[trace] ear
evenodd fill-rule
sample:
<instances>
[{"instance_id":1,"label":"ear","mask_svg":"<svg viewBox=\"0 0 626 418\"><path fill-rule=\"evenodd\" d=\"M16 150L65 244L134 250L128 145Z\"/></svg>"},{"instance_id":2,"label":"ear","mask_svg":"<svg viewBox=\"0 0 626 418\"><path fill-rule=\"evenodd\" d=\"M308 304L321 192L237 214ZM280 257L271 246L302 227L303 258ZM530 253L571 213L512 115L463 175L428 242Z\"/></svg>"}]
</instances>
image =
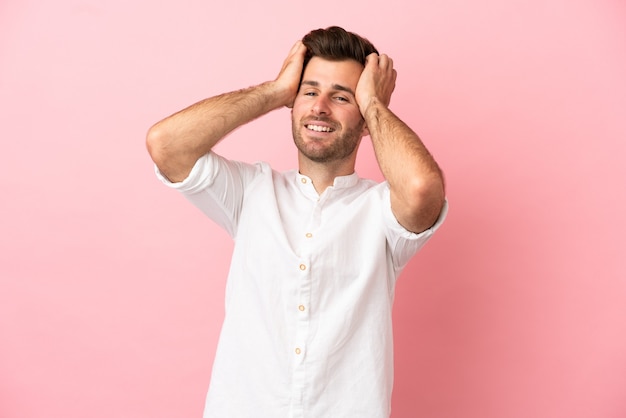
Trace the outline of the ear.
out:
<instances>
[{"instance_id":1,"label":"ear","mask_svg":"<svg viewBox=\"0 0 626 418\"><path fill-rule=\"evenodd\" d=\"M370 135L369 130L367 126L368 125L364 123L361 134L362 137Z\"/></svg>"}]
</instances>

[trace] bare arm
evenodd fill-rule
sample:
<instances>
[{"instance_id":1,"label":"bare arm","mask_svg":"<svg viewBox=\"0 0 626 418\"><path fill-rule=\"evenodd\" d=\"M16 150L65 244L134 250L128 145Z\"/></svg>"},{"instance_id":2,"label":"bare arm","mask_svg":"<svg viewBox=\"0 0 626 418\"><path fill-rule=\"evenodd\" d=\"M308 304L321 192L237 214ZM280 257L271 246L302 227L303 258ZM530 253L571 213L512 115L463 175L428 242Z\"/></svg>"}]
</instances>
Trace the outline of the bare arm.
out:
<instances>
[{"instance_id":1,"label":"bare arm","mask_svg":"<svg viewBox=\"0 0 626 418\"><path fill-rule=\"evenodd\" d=\"M284 62L277 79L253 87L219 95L199 102L164 119L150 128L146 142L149 153L160 171L172 182L179 182L186 178L197 160L228 134L237 128L271 111L284 106L291 106L298 89L306 47L299 41L293 47Z\"/></svg>"},{"instance_id":2,"label":"bare arm","mask_svg":"<svg viewBox=\"0 0 626 418\"><path fill-rule=\"evenodd\" d=\"M358 105L365 119L379 165L384 176L390 186L392 211L401 225L413 232L421 232L429 228L435 223L442 208L445 197L443 176L439 167L416 133L395 115L388 107L391 95L395 87L396 74L392 60L385 55L372 54L368 58L356 91Z\"/></svg>"}]
</instances>

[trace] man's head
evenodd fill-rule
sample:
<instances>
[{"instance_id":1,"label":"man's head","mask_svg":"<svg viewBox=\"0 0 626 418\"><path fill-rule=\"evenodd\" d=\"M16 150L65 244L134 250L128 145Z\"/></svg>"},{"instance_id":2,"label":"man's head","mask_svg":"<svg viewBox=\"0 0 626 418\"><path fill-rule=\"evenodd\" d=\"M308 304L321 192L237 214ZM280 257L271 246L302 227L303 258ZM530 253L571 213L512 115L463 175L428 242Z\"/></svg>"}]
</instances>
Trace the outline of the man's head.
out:
<instances>
[{"instance_id":1,"label":"man's head","mask_svg":"<svg viewBox=\"0 0 626 418\"><path fill-rule=\"evenodd\" d=\"M300 87L292 108L292 128L295 143L300 152L300 157L304 157L308 160L320 163L347 164L347 167L353 166L360 140L367 132L355 95L357 85L368 55L377 52L373 45L364 38L338 27L332 27L325 29L313 30L302 39L307 49Z\"/></svg>"},{"instance_id":2,"label":"man's head","mask_svg":"<svg viewBox=\"0 0 626 418\"><path fill-rule=\"evenodd\" d=\"M365 66L365 59L370 53L379 53L372 43L366 39L354 33L349 32L338 26L332 26L325 29L319 29L313 30L303 37L302 42L306 46L307 50L304 61L305 68L311 58L315 56L332 61L338 61L352 59Z\"/></svg>"}]
</instances>

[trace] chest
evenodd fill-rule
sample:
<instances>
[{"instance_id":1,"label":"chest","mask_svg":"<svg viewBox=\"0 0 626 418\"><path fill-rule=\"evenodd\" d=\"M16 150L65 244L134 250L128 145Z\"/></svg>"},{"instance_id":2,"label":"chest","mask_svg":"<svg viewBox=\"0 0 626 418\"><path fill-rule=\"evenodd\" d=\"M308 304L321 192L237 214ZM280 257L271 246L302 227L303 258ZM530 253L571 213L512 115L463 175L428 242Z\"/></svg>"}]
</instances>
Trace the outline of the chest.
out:
<instances>
[{"instance_id":1,"label":"chest","mask_svg":"<svg viewBox=\"0 0 626 418\"><path fill-rule=\"evenodd\" d=\"M353 259L357 255L352 252L363 254L365 247L371 246L379 250L385 242L380 199L372 189L337 190L329 189L320 196L308 196L294 188L263 185L250 190L244 201L238 228L237 240L245 240L251 243L262 243L267 248L297 256L316 254L327 256L334 254L342 254Z\"/></svg>"}]
</instances>

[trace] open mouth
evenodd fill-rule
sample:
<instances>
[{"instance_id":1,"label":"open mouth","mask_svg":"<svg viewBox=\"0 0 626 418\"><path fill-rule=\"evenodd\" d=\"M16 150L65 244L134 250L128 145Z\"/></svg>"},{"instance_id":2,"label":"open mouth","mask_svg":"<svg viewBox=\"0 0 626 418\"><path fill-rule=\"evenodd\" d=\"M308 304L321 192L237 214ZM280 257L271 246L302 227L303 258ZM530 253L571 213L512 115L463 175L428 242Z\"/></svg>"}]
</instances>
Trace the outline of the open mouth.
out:
<instances>
[{"instance_id":1,"label":"open mouth","mask_svg":"<svg viewBox=\"0 0 626 418\"><path fill-rule=\"evenodd\" d=\"M334 132L334 129L330 127L326 126L322 126L313 124L308 124L304 126L309 130L311 130L317 132Z\"/></svg>"}]
</instances>

